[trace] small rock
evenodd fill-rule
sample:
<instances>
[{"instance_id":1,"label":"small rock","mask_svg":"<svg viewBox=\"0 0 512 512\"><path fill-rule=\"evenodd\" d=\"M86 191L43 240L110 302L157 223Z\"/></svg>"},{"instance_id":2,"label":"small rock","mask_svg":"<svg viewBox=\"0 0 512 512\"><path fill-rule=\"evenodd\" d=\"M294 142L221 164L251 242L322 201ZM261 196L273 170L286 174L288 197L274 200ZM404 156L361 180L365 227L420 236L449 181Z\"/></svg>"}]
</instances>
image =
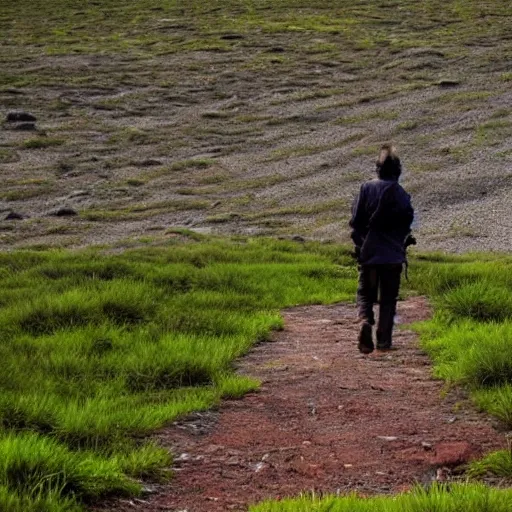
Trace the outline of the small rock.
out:
<instances>
[{"instance_id":1,"label":"small rock","mask_svg":"<svg viewBox=\"0 0 512 512\"><path fill-rule=\"evenodd\" d=\"M225 447L222 445L218 445L212 444L205 448L205 453L210 454L220 451L224 450Z\"/></svg>"},{"instance_id":2,"label":"small rock","mask_svg":"<svg viewBox=\"0 0 512 512\"><path fill-rule=\"evenodd\" d=\"M265 468L266 464L265 466L264 462L258 462L254 467L254 471L257 473L261 471Z\"/></svg>"},{"instance_id":3,"label":"small rock","mask_svg":"<svg viewBox=\"0 0 512 512\"><path fill-rule=\"evenodd\" d=\"M225 34L221 36L222 41L223 40L240 40L244 39L244 36L240 34Z\"/></svg>"},{"instance_id":4,"label":"small rock","mask_svg":"<svg viewBox=\"0 0 512 512\"><path fill-rule=\"evenodd\" d=\"M456 87L460 85L460 81L451 79L443 79L438 82L438 86L444 88Z\"/></svg>"},{"instance_id":5,"label":"small rock","mask_svg":"<svg viewBox=\"0 0 512 512\"><path fill-rule=\"evenodd\" d=\"M73 191L69 196L69 198L73 198L77 197L90 195L90 192L86 190L75 190L77 191Z\"/></svg>"},{"instance_id":6,"label":"small rock","mask_svg":"<svg viewBox=\"0 0 512 512\"><path fill-rule=\"evenodd\" d=\"M377 436L378 439L388 442L390 442L398 440L398 437L392 436Z\"/></svg>"},{"instance_id":7,"label":"small rock","mask_svg":"<svg viewBox=\"0 0 512 512\"><path fill-rule=\"evenodd\" d=\"M210 206L213 208L214 208L222 204L223 203L219 200L217 201L216 201Z\"/></svg>"},{"instance_id":8,"label":"small rock","mask_svg":"<svg viewBox=\"0 0 512 512\"><path fill-rule=\"evenodd\" d=\"M422 442L421 444L423 448L427 451L431 451L433 448L432 444L427 442Z\"/></svg>"},{"instance_id":9,"label":"small rock","mask_svg":"<svg viewBox=\"0 0 512 512\"><path fill-rule=\"evenodd\" d=\"M296 235L292 237L292 241L303 243L306 241L305 238L299 235Z\"/></svg>"},{"instance_id":10,"label":"small rock","mask_svg":"<svg viewBox=\"0 0 512 512\"><path fill-rule=\"evenodd\" d=\"M72 208L68 207L63 207L49 213L51 214L49 215L54 216L60 217L67 216L74 216L78 215L78 212Z\"/></svg>"},{"instance_id":11,"label":"small rock","mask_svg":"<svg viewBox=\"0 0 512 512\"><path fill-rule=\"evenodd\" d=\"M451 471L449 468L445 467L437 468L435 481L440 482L445 482L449 480L451 476Z\"/></svg>"},{"instance_id":12,"label":"small rock","mask_svg":"<svg viewBox=\"0 0 512 512\"><path fill-rule=\"evenodd\" d=\"M128 505L132 507L136 507L136 503L135 505L134 501L130 500L120 500L120 502Z\"/></svg>"},{"instance_id":13,"label":"small rock","mask_svg":"<svg viewBox=\"0 0 512 512\"><path fill-rule=\"evenodd\" d=\"M24 218L25 217L21 214L16 212L10 212L5 218L5 220L23 220Z\"/></svg>"},{"instance_id":14,"label":"small rock","mask_svg":"<svg viewBox=\"0 0 512 512\"><path fill-rule=\"evenodd\" d=\"M18 111L16 112L10 112L7 114L7 118L6 118L8 122L34 122L38 119L35 116L29 113L22 111Z\"/></svg>"},{"instance_id":15,"label":"small rock","mask_svg":"<svg viewBox=\"0 0 512 512\"><path fill-rule=\"evenodd\" d=\"M162 163L160 160L152 159L148 159L144 160L135 164L136 165L139 167L148 167L162 165Z\"/></svg>"},{"instance_id":16,"label":"small rock","mask_svg":"<svg viewBox=\"0 0 512 512\"><path fill-rule=\"evenodd\" d=\"M61 173L65 173L70 172L74 168L73 164L72 164L68 162L60 162L58 165L58 172Z\"/></svg>"}]
</instances>

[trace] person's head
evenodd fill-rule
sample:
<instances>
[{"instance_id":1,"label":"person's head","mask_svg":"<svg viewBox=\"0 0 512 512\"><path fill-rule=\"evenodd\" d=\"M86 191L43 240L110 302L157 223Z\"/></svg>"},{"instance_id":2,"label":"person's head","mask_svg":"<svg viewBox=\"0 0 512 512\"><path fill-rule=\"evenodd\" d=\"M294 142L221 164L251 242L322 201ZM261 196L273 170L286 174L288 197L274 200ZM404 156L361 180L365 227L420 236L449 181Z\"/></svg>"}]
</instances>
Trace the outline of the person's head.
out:
<instances>
[{"instance_id":1,"label":"person's head","mask_svg":"<svg viewBox=\"0 0 512 512\"><path fill-rule=\"evenodd\" d=\"M402 169L400 160L396 152L396 149L390 144L385 144L381 147L378 159L376 164L377 168L376 170L380 179L394 179L398 180L401 174Z\"/></svg>"}]
</instances>

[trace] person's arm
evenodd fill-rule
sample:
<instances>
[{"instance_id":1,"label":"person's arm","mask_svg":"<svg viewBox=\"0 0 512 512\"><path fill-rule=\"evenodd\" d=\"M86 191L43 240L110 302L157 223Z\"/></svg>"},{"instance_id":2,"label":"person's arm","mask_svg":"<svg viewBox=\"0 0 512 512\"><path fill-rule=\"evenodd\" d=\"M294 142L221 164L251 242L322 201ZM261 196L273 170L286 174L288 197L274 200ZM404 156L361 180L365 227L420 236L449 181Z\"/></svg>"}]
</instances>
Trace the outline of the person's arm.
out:
<instances>
[{"instance_id":1,"label":"person's arm","mask_svg":"<svg viewBox=\"0 0 512 512\"><path fill-rule=\"evenodd\" d=\"M363 185L353 205L352 212L352 216L349 224L352 229L351 237L356 247L356 253L361 247L367 234L368 226L368 215L366 207L366 197L364 185Z\"/></svg>"},{"instance_id":2,"label":"person's arm","mask_svg":"<svg viewBox=\"0 0 512 512\"><path fill-rule=\"evenodd\" d=\"M417 242L415 238L412 233L412 226L414 219L414 210L411 203L410 196L406 193L406 206L404 224L408 225L407 226L407 235L405 239L405 248L411 245L416 245Z\"/></svg>"},{"instance_id":3,"label":"person's arm","mask_svg":"<svg viewBox=\"0 0 512 512\"><path fill-rule=\"evenodd\" d=\"M413 207L411 203L410 197L406 192L405 195L405 204L403 220L404 225L407 226L407 231L409 232L411 231L411 227L414 220L414 211Z\"/></svg>"}]
</instances>

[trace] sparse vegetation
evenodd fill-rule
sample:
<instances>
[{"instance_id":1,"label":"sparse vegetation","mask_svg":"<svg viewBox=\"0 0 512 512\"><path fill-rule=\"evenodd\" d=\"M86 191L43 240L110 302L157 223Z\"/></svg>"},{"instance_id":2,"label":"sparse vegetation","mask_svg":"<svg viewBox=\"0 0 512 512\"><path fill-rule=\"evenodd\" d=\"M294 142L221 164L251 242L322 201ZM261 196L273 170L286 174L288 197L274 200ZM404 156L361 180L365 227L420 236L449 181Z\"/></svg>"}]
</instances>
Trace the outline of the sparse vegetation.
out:
<instances>
[{"instance_id":1,"label":"sparse vegetation","mask_svg":"<svg viewBox=\"0 0 512 512\"><path fill-rule=\"evenodd\" d=\"M15 162L20 159L19 158L18 154L13 150L9 149L0 149L0 163L10 163Z\"/></svg>"},{"instance_id":2,"label":"sparse vegetation","mask_svg":"<svg viewBox=\"0 0 512 512\"><path fill-rule=\"evenodd\" d=\"M65 143L64 139L52 137L44 137L40 136L42 137L38 137L25 140L22 144L22 148L27 149L38 149L47 148L55 146L59 146Z\"/></svg>"},{"instance_id":3,"label":"sparse vegetation","mask_svg":"<svg viewBox=\"0 0 512 512\"><path fill-rule=\"evenodd\" d=\"M52 3L5 0L0 21L0 29L10 43L0 48L4 69L0 74L0 93L5 107L16 109L20 104L38 114L37 132L30 136L5 123L6 140L0 152L1 173L28 172L37 160L45 163L44 178L56 177L63 198L81 188L90 190L90 201L83 205L94 216L127 222L140 220L130 212L109 213L117 184L128 185L134 201L160 202L162 191L186 190L189 196L223 195L224 205L235 204L244 185L273 190L282 207L293 206L288 190L292 181L325 156L341 170L338 174L321 173L327 184L322 201L336 198L334 191L343 189L347 199L356 192L357 184L345 176L371 177L375 149L385 140L394 139L404 154L405 166L413 158L432 173L432 181L417 173L406 176L417 197L432 194L440 179L456 179L461 167L471 162L500 176L506 175L508 134L506 109L508 45L507 5L502 2L454 2L403 0L399 10L391 3L337 1L312 5L296 0L283 0L277 7L269 0L243 5L233 0L215 0L211 7L197 0L182 5L175 1L144 0L136 5L114 0L83 10L69 0ZM18 197L36 216L43 210L46 196L33 193ZM346 240L346 226L332 226L311 235ZM103 242L105 234L98 223L77 244ZM308 197L317 195L316 178L312 175L301 183L301 193ZM255 214L255 203L236 204L242 216ZM434 148L457 148L440 154L435 166L429 166ZM481 148L492 145L496 157L490 166ZM320 225L317 211L310 211L307 226ZM296 232L305 226L303 217L289 220ZM184 217L176 209L166 222L181 223ZM444 246L450 233L428 239ZM43 234L34 226L25 236L37 239ZM202 190L203 184L222 184L221 190ZM427 208L424 225L437 215ZM2 192L18 195L12 182ZM482 38L492 41L492 46L481 46ZM145 168L134 176L133 166ZM268 225L268 233L282 234ZM296 166L292 175L285 166ZM191 202L190 217L196 215Z\"/></svg>"}]
</instances>

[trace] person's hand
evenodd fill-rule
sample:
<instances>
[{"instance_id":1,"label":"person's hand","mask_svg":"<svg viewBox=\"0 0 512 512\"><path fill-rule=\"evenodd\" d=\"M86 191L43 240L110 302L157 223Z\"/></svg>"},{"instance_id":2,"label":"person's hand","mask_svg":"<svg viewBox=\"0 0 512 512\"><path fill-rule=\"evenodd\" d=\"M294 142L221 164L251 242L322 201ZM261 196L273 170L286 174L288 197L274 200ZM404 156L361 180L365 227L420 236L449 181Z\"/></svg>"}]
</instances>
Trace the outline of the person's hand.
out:
<instances>
[{"instance_id":1,"label":"person's hand","mask_svg":"<svg viewBox=\"0 0 512 512\"><path fill-rule=\"evenodd\" d=\"M412 234L409 234L406 239L405 242L405 246L406 248L411 245L415 245L417 244L417 240L416 239Z\"/></svg>"}]
</instances>

